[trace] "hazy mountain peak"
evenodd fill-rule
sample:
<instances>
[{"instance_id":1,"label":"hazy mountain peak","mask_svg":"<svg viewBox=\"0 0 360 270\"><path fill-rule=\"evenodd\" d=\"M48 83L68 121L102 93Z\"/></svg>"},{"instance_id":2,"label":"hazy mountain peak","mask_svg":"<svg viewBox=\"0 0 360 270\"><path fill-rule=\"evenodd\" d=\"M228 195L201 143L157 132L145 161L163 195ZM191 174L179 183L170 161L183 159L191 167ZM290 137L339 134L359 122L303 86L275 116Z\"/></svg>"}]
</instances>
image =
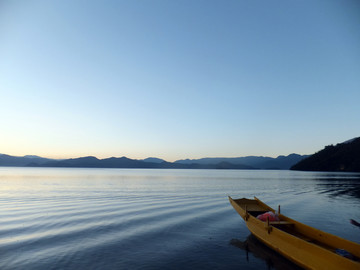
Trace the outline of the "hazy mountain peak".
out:
<instances>
[{"instance_id":1,"label":"hazy mountain peak","mask_svg":"<svg viewBox=\"0 0 360 270\"><path fill-rule=\"evenodd\" d=\"M35 155L26 155L22 157L26 158L42 158L42 157Z\"/></svg>"},{"instance_id":2,"label":"hazy mountain peak","mask_svg":"<svg viewBox=\"0 0 360 270\"><path fill-rule=\"evenodd\" d=\"M157 163L161 163L166 162L165 160L158 158L152 157L148 157L148 158L141 160L145 162Z\"/></svg>"}]
</instances>

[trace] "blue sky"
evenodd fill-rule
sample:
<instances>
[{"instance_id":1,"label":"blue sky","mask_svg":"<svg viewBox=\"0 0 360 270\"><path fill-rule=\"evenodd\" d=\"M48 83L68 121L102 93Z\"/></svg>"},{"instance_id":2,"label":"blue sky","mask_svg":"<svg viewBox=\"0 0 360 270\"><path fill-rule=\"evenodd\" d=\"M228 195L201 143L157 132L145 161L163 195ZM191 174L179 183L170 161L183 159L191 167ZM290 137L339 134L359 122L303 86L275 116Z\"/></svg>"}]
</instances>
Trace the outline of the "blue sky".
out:
<instances>
[{"instance_id":1,"label":"blue sky","mask_svg":"<svg viewBox=\"0 0 360 270\"><path fill-rule=\"evenodd\" d=\"M217 157L231 157L253 155L278 156L292 153L311 154L329 144L334 144L360 135L360 3L356 1L162 1L3 1L0 5L0 153L19 155L31 154L59 158L93 155L98 157L123 156L139 159L154 156L171 161L184 158Z\"/></svg>"}]
</instances>

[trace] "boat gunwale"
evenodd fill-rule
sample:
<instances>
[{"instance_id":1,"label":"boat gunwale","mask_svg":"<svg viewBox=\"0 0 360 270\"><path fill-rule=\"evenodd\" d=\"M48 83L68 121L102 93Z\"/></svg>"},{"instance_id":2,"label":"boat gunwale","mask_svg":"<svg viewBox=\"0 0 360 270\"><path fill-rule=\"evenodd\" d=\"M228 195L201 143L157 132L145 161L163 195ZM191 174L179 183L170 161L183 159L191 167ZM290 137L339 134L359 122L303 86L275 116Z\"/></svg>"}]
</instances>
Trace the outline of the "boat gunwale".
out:
<instances>
[{"instance_id":1,"label":"boat gunwale","mask_svg":"<svg viewBox=\"0 0 360 270\"><path fill-rule=\"evenodd\" d=\"M324 256L328 255L353 267L352 269L360 269L360 263L356 261L344 257L334 252L335 249L332 243L328 244L329 241L337 240L335 242L342 242L353 247L349 250L345 249L355 256L359 258L360 244L348 240L325 232L302 223L281 214L279 215L281 220L285 220L294 224L294 230L299 231L298 229L302 227L302 231L309 230L313 233L316 234L320 233L319 239L309 236L312 242L309 242L296 235L278 228L270 224L266 227L266 222L262 221L251 215L251 211L247 212L239 203L243 200L243 202L248 201L260 205L265 211L269 210L275 213L276 211L255 197L252 199L232 199L229 195L229 200L235 209L245 221L248 228L260 241L274 249L286 257L295 262L303 267L308 268L308 266L292 256L285 251L283 251L269 240L268 241L260 235L255 232L259 229L265 231L264 228L271 228L268 235L276 233L277 237L282 237L294 243L300 241L302 246L307 246L308 248L317 250ZM237 208L241 209L240 213ZM305 238L308 235L304 234ZM323 247L328 246L329 248ZM235 203L237 207L234 206ZM325 241L323 241L325 237Z\"/></svg>"}]
</instances>

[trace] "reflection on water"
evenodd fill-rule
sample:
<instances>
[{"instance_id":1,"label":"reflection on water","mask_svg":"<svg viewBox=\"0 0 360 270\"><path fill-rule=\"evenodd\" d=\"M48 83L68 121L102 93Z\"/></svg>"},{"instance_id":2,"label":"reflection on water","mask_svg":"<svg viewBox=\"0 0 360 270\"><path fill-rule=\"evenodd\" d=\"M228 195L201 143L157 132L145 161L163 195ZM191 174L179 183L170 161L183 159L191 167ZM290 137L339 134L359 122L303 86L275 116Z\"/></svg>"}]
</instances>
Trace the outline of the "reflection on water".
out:
<instances>
[{"instance_id":1,"label":"reflection on water","mask_svg":"<svg viewBox=\"0 0 360 270\"><path fill-rule=\"evenodd\" d=\"M291 270L296 269L300 270L301 268L290 261L278 253L274 251L265 245L261 242L252 234L250 234L245 241L241 241L237 239L231 239L230 244L246 251L246 258L249 263L249 253L252 253L256 257L261 259L266 262L268 269L272 269L273 268L279 270Z\"/></svg>"},{"instance_id":2,"label":"reflection on water","mask_svg":"<svg viewBox=\"0 0 360 270\"><path fill-rule=\"evenodd\" d=\"M316 178L317 184L317 190L321 193L323 193L333 197L340 196L350 196L355 198L360 199L360 174L349 174L347 175L343 175L343 177L339 177L339 175L330 175L326 178Z\"/></svg>"},{"instance_id":3,"label":"reflection on water","mask_svg":"<svg viewBox=\"0 0 360 270\"><path fill-rule=\"evenodd\" d=\"M240 250L229 244L229 239L245 239L249 232L244 222L229 203L227 196L238 198L256 196L272 207L280 204L284 214L308 225L356 242L360 242L359 228L349 223L350 218L360 222L359 194L360 174L280 171L214 170L146 170L110 169L9 168L0 167L0 269L134 269L266 269L270 267L278 269L295 269L294 265L288 266L289 262L278 254L270 251L259 242L254 245L252 240L246 240L247 250ZM261 260L263 253L272 254ZM238 240L231 243L242 246Z\"/></svg>"}]
</instances>

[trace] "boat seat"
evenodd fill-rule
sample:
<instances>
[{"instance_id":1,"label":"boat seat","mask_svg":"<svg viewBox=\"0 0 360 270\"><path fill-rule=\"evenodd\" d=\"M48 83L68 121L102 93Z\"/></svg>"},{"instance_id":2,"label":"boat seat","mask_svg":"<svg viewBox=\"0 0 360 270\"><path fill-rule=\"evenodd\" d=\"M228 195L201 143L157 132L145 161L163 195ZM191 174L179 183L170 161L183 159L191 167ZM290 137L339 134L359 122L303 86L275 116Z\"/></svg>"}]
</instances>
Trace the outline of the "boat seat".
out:
<instances>
[{"instance_id":1,"label":"boat seat","mask_svg":"<svg viewBox=\"0 0 360 270\"><path fill-rule=\"evenodd\" d=\"M294 223L287 221L270 221L269 224L272 225L294 225Z\"/></svg>"}]
</instances>

